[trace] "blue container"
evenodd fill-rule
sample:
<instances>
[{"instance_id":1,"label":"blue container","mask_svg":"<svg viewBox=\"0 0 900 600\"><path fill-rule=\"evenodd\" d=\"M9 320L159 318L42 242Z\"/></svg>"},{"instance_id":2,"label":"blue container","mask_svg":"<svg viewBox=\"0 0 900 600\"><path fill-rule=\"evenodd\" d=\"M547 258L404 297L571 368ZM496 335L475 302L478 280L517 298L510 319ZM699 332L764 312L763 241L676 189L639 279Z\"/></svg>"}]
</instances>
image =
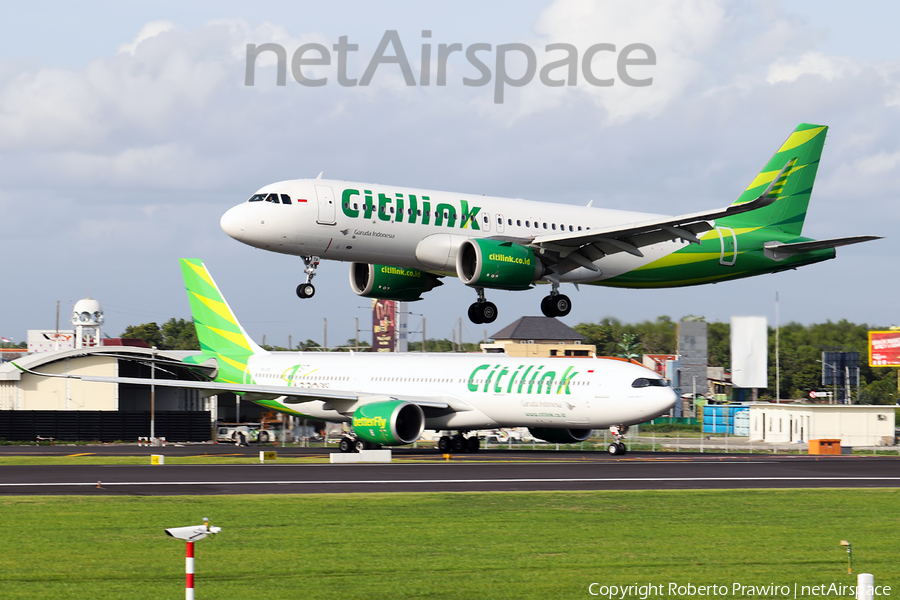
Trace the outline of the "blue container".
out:
<instances>
[{"instance_id":1,"label":"blue container","mask_svg":"<svg viewBox=\"0 0 900 600\"><path fill-rule=\"evenodd\" d=\"M735 424L734 415L739 412L749 410L746 405L734 404L726 405L708 405L704 407L703 414L703 433L712 433L735 434Z\"/></svg>"}]
</instances>

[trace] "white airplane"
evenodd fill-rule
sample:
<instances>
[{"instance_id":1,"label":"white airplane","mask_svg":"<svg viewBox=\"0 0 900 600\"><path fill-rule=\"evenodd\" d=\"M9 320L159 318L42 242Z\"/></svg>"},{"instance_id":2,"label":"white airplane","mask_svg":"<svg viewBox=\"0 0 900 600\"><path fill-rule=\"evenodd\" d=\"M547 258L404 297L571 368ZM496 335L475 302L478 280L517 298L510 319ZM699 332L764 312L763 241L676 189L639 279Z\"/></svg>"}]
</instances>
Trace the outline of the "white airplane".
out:
<instances>
[{"instance_id":1,"label":"white airplane","mask_svg":"<svg viewBox=\"0 0 900 600\"><path fill-rule=\"evenodd\" d=\"M424 429L458 431L457 435L441 437L440 450L478 451L479 438L464 435L472 430L528 426L535 437L551 442L568 443L586 440L593 429L610 427L616 439L609 447L609 453L620 454L626 450L621 440L629 425L647 421L667 412L676 402L676 394L652 369L615 359L515 358L494 354L424 354L268 352L253 342L239 323L202 262L193 258L180 260L202 353L183 359L211 377L212 381L200 381L68 375L86 381L165 386L234 392L265 407L288 414L334 422L350 423L350 432L341 440L341 451L408 444L417 440ZM16 365L19 369L40 376L65 376L37 373Z\"/></svg>"},{"instance_id":2,"label":"white airplane","mask_svg":"<svg viewBox=\"0 0 900 600\"><path fill-rule=\"evenodd\" d=\"M350 284L354 292L364 297L412 301L439 285L443 276L455 276L477 291L477 301L469 307L468 316L475 323L491 323L497 318L497 307L485 299L484 289L525 290L537 283L550 283L551 291L540 304L545 316L565 316L571 309L571 300L559 292L560 283L646 288L698 285L780 271L834 258L836 247L879 238L870 235L816 241L800 236L828 127L801 123L734 203L726 208L674 217L569 205L323 179L283 181L264 186L243 203L227 211L221 218L221 228L234 239L258 248L303 257L307 280L296 288L299 298L310 298L316 291L311 282L321 259L350 262Z\"/></svg>"}]
</instances>

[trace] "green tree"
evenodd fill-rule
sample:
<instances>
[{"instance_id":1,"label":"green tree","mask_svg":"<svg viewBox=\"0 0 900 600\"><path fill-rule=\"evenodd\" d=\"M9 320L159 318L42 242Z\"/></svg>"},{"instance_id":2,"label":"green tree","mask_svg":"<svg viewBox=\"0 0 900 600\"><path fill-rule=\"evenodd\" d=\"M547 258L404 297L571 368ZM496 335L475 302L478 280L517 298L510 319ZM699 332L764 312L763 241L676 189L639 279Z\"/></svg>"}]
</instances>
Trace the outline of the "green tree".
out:
<instances>
[{"instance_id":1,"label":"green tree","mask_svg":"<svg viewBox=\"0 0 900 600\"><path fill-rule=\"evenodd\" d=\"M196 331L193 321L171 318L160 328L156 322L152 322L134 326L128 326L120 337L124 338L141 339L149 345L162 350L199 350L200 346L196 335Z\"/></svg>"},{"instance_id":2,"label":"green tree","mask_svg":"<svg viewBox=\"0 0 900 600\"><path fill-rule=\"evenodd\" d=\"M189 321L182 319L171 318L162 326L161 331L163 338L163 349L186 350L200 350L200 345L197 336L193 319Z\"/></svg>"},{"instance_id":3,"label":"green tree","mask_svg":"<svg viewBox=\"0 0 900 600\"><path fill-rule=\"evenodd\" d=\"M124 338L137 339L142 340L152 347L156 347L162 349L164 336L156 322L151 322L135 326L128 326L120 337Z\"/></svg>"},{"instance_id":4,"label":"green tree","mask_svg":"<svg viewBox=\"0 0 900 600\"><path fill-rule=\"evenodd\" d=\"M637 338L637 334L625 333L622 337L622 341L617 344L620 353L617 356L628 359L636 359L640 358L641 343Z\"/></svg>"}]
</instances>

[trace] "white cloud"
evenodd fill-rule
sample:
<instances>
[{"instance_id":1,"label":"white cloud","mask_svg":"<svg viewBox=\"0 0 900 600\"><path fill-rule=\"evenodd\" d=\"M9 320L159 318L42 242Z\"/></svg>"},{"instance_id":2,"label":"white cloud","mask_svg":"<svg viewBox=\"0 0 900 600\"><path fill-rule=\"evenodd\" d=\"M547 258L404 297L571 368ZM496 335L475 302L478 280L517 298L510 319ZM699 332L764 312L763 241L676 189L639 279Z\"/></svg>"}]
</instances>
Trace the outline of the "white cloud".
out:
<instances>
[{"instance_id":1,"label":"white cloud","mask_svg":"<svg viewBox=\"0 0 900 600\"><path fill-rule=\"evenodd\" d=\"M767 83L774 84L784 82L793 82L804 75L812 75L820 77L828 81L846 77L859 72L859 67L851 60L839 57L827 56L820 52L807 52L793 60L779 59L770 65L766 79Z\"/></svg>"},{"instance_id":2,"label":"white cloud","mask_svg":"<svg viewBox=\"0 0 900 600\"><path fill-rule=\"evenodd\" d=\"M612 87L592 87L581 78L576 93L587 94L595 104L606 110L608 122L619 122L638 116L655 116L693 84L704 71L701 59L719 40L727 15L724 2L689 1L685 2L640 0L633 2L586 2L582 0L558 0L543 12L535 26L537 32L549 40L575 44L582 52L595 43L614 43L618 52L632 42L648 44L656 53L657 64L642 71L654 78L650 87L631 87L617 80ZM606 64L607 70L615 66Z\"/></svg>"},{"instance_id":3,"label":"white cloud","mask_svg":"<svg viewBox=\"0 0 900 600\"><path fill-rule=\"evenodd\" d=\"M123 44L119 46L119 53L126 53L134 55L137 48L142 42L149 39L172 30L175 28L175 24L169 21L154 21L144 25L136 37L129 43Z\"/></svg>"}]
</instances>

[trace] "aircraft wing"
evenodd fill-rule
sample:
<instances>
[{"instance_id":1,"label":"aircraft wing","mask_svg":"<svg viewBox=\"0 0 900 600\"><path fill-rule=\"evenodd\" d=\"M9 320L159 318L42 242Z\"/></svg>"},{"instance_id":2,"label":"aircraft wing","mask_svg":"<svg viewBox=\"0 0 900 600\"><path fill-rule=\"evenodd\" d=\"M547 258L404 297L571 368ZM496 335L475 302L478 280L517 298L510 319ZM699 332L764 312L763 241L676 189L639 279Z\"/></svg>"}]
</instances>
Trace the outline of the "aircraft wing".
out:
<instances>
[{"instance_id":1,"label":"aircraft wing","mask_svg":"<svg viewBox=\"0 0 900 600\"><path fill-rule=\"evenodd\" d=\"M12 361L13 365L21 371L37 376L76 379L87 382L112 383L196 389L212 392L227 392L251 395L258 398L275 398L284 397L284 404L296 404L316 400L321 400L331 405L334 410L343 413L351 413L359 406L372 402L393 399L411 402L427 410L443 410L458 411L471 410L471 406L454 398L440 398L406 395L394 396L374 395L348 391L311 387L226 383L167 379L55 374L37 372L23 367Z\"/></svg>"},{"instance_id":2,"label":"aircraft wing","mask_svg":"<svg viewBox=\"0 0 900 600\"><path fill-rule=\"evenodd\" d=\"M675 239L682 239L692 243L700 243L698 235L714 228L710 221L762 208L774 202L776 198L768 195L769 189L753 201L738 205L731 205L726 208L683 215L674 217L665 217L623 225L577 232L572 232L538 236L531 241L531 245L546 249L560 252L562 258L580 249L588 261L596 260L604 255L625 252L642 258L641 247Z\"/></svg>"}]
</instances>

